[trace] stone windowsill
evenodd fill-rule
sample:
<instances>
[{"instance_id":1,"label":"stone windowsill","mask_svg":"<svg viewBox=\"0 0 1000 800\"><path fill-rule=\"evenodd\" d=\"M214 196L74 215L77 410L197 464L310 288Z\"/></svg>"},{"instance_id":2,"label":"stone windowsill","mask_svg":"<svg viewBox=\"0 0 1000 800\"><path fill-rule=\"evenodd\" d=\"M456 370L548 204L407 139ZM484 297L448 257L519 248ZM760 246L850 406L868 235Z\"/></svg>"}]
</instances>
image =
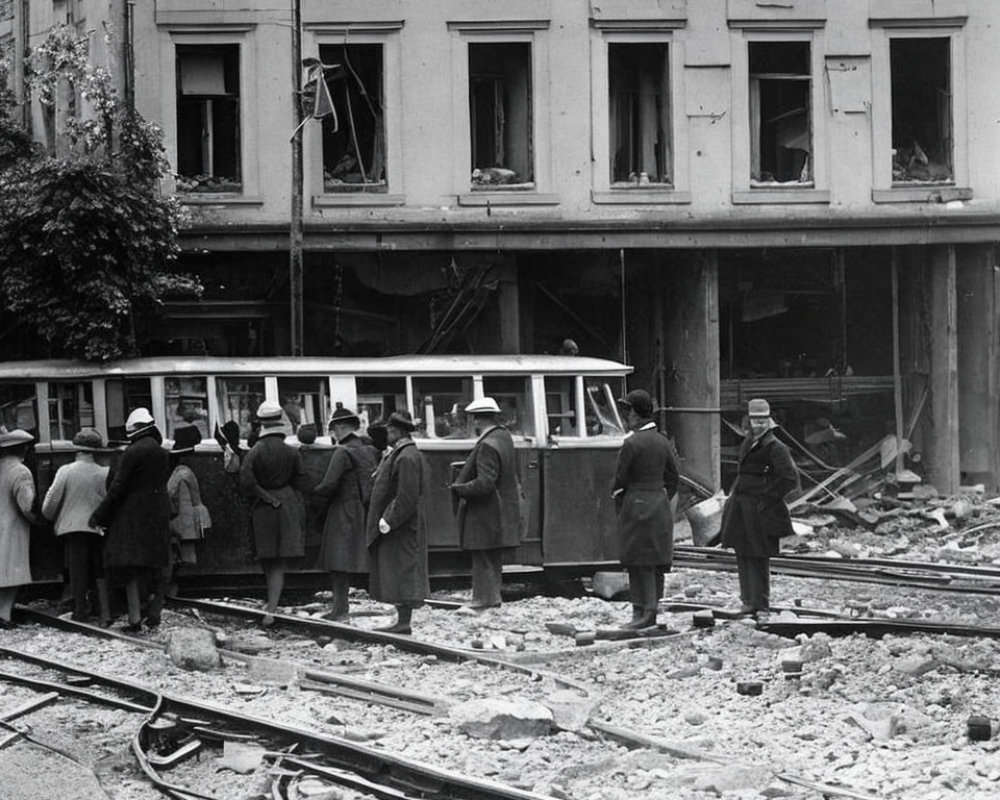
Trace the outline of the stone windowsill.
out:
<instances>
[{"instance_id":1,"label":"stone windowsill","mask_svg":"<svg viewBox=\"0 0 1000 800\"><path fill-rule=\"evenodd\" d=\"M889 189L872 189L872 199L874 203L905 203L948 202L956 200L970 200L974 196L971 188L955 186L951 184L945 185L923 184L925 185L896 185Z\"/></svg>"},{"instance_id":2,"label":"stone windowsill","mask_svg":"<svg viewBox=\"0 0 1000 800\"><path fill-rule=\"evenodd\" d=\"M692 199L690 191L680 191L665 185L661 187L621 188L614 188L607 190L592 190L592 203L597 204L655 205L690 204Z\"/></svg>"}]
</instances>

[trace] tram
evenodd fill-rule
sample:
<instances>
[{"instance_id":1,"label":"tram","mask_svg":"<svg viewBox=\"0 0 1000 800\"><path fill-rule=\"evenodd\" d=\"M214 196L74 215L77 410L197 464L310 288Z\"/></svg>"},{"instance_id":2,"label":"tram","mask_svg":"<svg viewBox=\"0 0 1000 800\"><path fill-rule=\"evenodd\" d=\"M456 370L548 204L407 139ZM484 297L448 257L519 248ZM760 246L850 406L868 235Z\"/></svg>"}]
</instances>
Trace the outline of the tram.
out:
<instances>
[{"instance_id":1,"label":"tram","mask_svg":"<svg viewBox=\"0 0 1000 800\"><path fill-rule=\"evenodd\" d=\"M428 468L422 522L427 535L432 575L465 573L469 564L460 547L449 485L454 469L471 451L476 439L463 409L475 397L495 397L515 442L520 476L531 508L527 532L511 563L544 568L562 575L580 575L613 561L614 508L610 492L616 456L626 432L615 399L623 395L630 366L613 361L584 357L533 355L445 356L416 355L378 358L143 358L98 364L55 360L0 363L0 424L32 433L37 439L32 464L42 497L58 467L74 458L72 438L81 427L95 427L109 442L108 462L114 461L116 444L125 444L124 425L131 408L149 407L169 449L177 427L196 424L204 438L191 459L214 524L198 547L198 564L188 572L217 577L258 572L248 529L248 505L239 492L238 475L224 470L223 449L214 437L216 428L235 421L245 448L256 407L264 400L278 401L295 433L286 440L300 449L306 473L318 483L334 447L326 426L337 404L356 411L365 429L394 411L407 409L420 426L414 438ZM52 531L35 530L32 541L32 566L36 580L57 576L62 562ZM316 560L327 500L307 493L308 521L306 555L293 567L308 573ZM301 426L315 426L316 441L302 444L297 433ZM683 481L698 492L698 481Z\"/></svg>"}]
</instances>

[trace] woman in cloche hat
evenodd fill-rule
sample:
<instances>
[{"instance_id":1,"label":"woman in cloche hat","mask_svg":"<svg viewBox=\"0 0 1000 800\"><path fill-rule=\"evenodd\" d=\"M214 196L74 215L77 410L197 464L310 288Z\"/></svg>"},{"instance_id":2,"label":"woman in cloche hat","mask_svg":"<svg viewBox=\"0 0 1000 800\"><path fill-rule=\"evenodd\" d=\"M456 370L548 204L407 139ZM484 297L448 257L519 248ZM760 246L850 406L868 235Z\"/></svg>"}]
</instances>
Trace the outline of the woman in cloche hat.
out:
<instances>
[{"instance_id":1,"label":"woman in cloche hat","mask_svg":"<svg viewBox=\"0 0 1000 800\"><path fill-rule=\"evenodd\" d=\"M29 553L30 525L38 522L31 510L35 500L35 485L30 471L22 462L34 437L22 430L16 430L0 432L0 629L12 628L11 614L19 587L30 582Z\"/></svg>"},{"instance_id":2,"label":"woman in cloche hat","mask_svg":"<svg viewBox=\"0 0 1000 800\"><path fill-rule=\"evenodd\" d=\"M166 487L171 509L170 527L171 535L171 572L168 584L168 593L175 594L177 589L176 582L178 572L184 564L197 564L196 545L211 526L210 514L202 501L198 479L190 464L190 456L203 437L197 425L185 425L174 430L174 441L169 455L172 471Z\"/></svg>"}]
</instances>

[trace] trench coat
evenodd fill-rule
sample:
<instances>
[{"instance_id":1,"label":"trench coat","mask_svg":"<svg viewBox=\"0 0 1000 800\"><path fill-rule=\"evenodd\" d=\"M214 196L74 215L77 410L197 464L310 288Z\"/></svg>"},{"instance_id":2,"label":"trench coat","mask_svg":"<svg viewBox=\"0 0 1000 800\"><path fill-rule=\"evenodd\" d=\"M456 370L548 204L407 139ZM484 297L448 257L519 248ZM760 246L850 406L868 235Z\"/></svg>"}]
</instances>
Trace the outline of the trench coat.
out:
<instances>
[{"instance_id":1,"label":"trench coat","mask_svg":"<svg viewBox=\"0 0 1000 800\"><path fill-rule=\"evenodd\" d=\"M457 514L460 546L466 550L483 550L515 547L520 544L521 536L520 488L516 466L516 454L511 434L504 427L496 426L484 432L478 440L451 487L459 499Z\"/></svg>"},{"instance_id":2,"label":"trench coat","mask_svg":"<svg viewBox=\"0 0 1000 800\"><path fill-rule=\"evenodd\" d=\"M179 552L175 557L180 563L191 564L197 563L195 542L203 538L205 529L210 527L211 523L208 511L202 502L199 483L194 471L187 465L179 464L172 472L168 481L167 490L171 508L170 530Z\"/></svg>"},{"instance_id":3,"label":"trench coat","mask_svg":"<svg viewBox=\"0 0 1000 800\"><path fill-rule=\"evenodd\" d=\"M171 561L169 524L170 514L167 485L170 474L169 455L162 447L159 431L151 425L137 434L127 446L109 475L106 495L92 515L99 524L108 528L103 549L105 566L111 568L165 568Z\"/></svg>"},{"instance_id":4,"label":"trench coat","mask_svg":"<svg viewBox=\"0 0 1000 800\"><path fill-rule=\"evenodd\" d=\"M360 573L366 573L369 567L366 534L366 510L362 500L362 485L370 481L380 458L377 450L353 433L346 436L333 451L323 478L311 491L330 499L324 520L317 566L321 570Z\"/></svg>"},{"instance_id":5,"label":"trench coat","mask_svg":"<svg viewBox=\"0 0 1000 800\"><path fill-rule=\"evenodd\" d=\"M739 557L764 558L779 555L779 538L792 534L791 520L784 496L798 485L797 473L788 448L776 438L772 429L755 441L749 435L741 445L738 458L738 473L723 511L721 526L721 546L732 548Z\"/></svg>"},{"instance_id":6,"label":"trench coat","mask_svg":"<svg viewBox=\"0 0 1000 800\"><path fill-rule=\"evenodd\" d=\"M383 458L376 471L367 518L367 542L370 558L369 593L378 601L402 605L422 605L429 592L426 536L420 524L421 497L426 476L422 456L411 439L401 439ZM381 535L377 525L381 517L390 525L390 533Z\"/></svg>"},{"instance_id":7,"label":"trench coat","mask_svg":"<svg viewBox=\"0 0 1000 800\"><path fill-rule=\"evenodd\" d=\"M305 481L300 455L294 448L286 444L282 436L268 435L259 438L242 461L240 475L241 490L251 499L250 526L257 558L288 558L302 556L305 551L305 507L301 492ZM272 504L273 499L281 503L276 509Z\"/></svg>"},{"instance_id":8,"label":"trench coat","mask_svg":"<svg viewBox=\"0 0 1000 800\"><path fill-rule=\"evenodd\" d=\"M20 586L32 582L29 565L30 524L25 515L31 512L36 496L34 481L30 471L17 456L1 456L0 461L0 587Z\"/></svg>"},{"instance_id":9,"label":"trench coat","mask_svg":"<svg viewBox=\"0 0 1000 800\"><path fill-rule=\"evenodd\" d=\"M672 498L676 495L679 479L677 458L669 439L658 431L653 423L649 423L625 439L617 459L613 491L619 503L617 526L618 559L624 566L668 566L672 564L673 550L673 521Z\"/></svg>"}]
</instances>

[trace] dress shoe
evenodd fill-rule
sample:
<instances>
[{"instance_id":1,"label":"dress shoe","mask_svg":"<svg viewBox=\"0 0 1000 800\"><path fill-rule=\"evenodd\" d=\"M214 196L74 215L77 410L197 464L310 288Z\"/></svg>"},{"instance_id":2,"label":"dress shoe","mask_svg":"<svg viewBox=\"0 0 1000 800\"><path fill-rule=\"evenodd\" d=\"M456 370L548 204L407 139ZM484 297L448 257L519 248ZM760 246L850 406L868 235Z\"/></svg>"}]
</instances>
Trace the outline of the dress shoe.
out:
<instances>
[{"instance_id":1,"label":"dress shoe","mask_svg":"<svg viewBox=\"0 0 1000 800\"><path fill-rule=\"evenodd\" d=\"M350 624L350 618L349 614L340 614L333 612L327 612L320 616L321 619L342 624Z\"/></svg>"},{"instance_id":2,"label":"dress shoe","mask_svg":"<svg viewBox=\"0 0 1000 800\"><path fill-rule=\"evenodd\" d=\"M16 623L10 620L0 618L0 630L12 629L16 627Z\"/></svg>"},{"instance_id":3,"label":"dress shoe","mask_svg":"<svg viewBox=\"0 0 1000 800\"><path fill-rule=\"evenodd\" d=\"M646 613L638 619L635 619L621 626L621 629L626 630L640 630L646 628L657 626L656 613Z\"/></svg>"},{"instance_id":4,"label":"dress shoe","mask_svg":"<svg viewBox=\"0 0 1000 800\"><path fill-rule=\"evenodd\" d=\"M397 622L387 626L374 628L374 630L378 632L391 633L403 635L412 635L412 630L411 625Z\"/></svg>"},{"instance_id":5,"label":"dress shoe","mask_svg":"<svg viewBox=\"0 0 1000 800\"><path fill-rule=\"evenodd\" d=\"M140 622L132 623L127 624L120 629L121 633L128 634L136 634L142 632L142 625L141 620Z\"/></svg>"}]
</instances>

